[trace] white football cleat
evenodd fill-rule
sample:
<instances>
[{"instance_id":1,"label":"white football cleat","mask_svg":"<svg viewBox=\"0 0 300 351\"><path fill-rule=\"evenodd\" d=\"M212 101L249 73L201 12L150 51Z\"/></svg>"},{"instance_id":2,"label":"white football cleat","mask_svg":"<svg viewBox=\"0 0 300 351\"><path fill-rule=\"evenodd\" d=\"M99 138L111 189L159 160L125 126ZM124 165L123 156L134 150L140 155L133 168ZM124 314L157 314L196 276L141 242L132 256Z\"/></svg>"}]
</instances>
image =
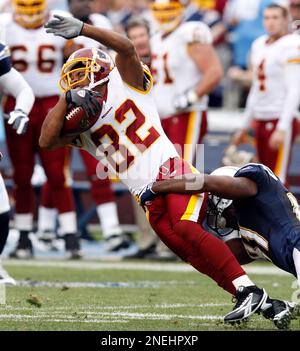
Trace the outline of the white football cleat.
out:
<instances>
[{"instance_id":1,"label":"white football cleat","mask_svg":"<svg viewBox=\"0 0 300 351\"><path fill-rule=\"evenodd\" d=\"M15 280L16 279L13 279L3 267L0 261L0 284L2 284L16 286L17 284Z\"/></svg>"}]
</instances>

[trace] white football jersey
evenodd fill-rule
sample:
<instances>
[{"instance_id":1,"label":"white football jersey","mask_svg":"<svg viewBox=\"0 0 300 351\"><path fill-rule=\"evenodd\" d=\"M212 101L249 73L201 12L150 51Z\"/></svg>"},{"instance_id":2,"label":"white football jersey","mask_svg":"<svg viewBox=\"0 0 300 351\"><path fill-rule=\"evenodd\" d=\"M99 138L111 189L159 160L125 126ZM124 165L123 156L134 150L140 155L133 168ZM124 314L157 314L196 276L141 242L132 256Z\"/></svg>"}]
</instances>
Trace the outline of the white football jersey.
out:
<instances>
[{"instance_id":1,"label":"white football jersey","mask_svg":"<svg viewBox=\"0 0 300 351\"><path fill-rule=\"evenodd\" d=\"M160 117L164 118L178 113L174 107L174 100L177 96L182 94L195 87L201 79L202 75L194 62L189 55L187 49L189 44L197 42L208 44L212 44L212 36L209 28L202 22L191 21L182 24L170 34L163 38L161 33L156 33L151 40L151 47L152 53L151 70L155 84L155 99ZM208 97L204 95L195 105L191 106L189 110L193 110L198 109L203 110L207 109Z\"/></svg>"},{"instance_id":2,"label":"white football jersey","mask_svg":"<svg viewBox=\"0 0 300 351\"><path fill-rule=\"evenodd\" d=\"M163 131L153 97L152 88L152 78L148 71L145 70L145 79L148 87L145 92L140 91L124 83L116 67L110 73L108 85L106 102L97 122L91 129L83 133L74 141L73 145L83 148L104 164L110 172L122 181L128 188L135 195L148 184L155 180L158 175L160 166L168 159L179 156L175 148ZM97 170L97 174L101 179L102 175ZM103 177L107 176L106 172Z\"/></svg>"},{"instance_id":3,"label":"white football jersey","mask_svg":"<svg viewBox=\"0 0 300 351\"><path fill-rule=\"evenodd\" d=\"M89 24L94 25L92 26L98 27L104 29L112 30L113 28L108 18L100 14L94 13L89 16ZM73 39L75 43L80 45L83 48L90 48L94 47L102 49L105 47L98 42L90 38L84 36L80 36L78 37Z\"/></svg>"},{"instance_id":4,"label":"white football jersey","mask_svg":"<svg viewBox=\"0 0 300 351\"><path fill-rule=\"evenodd\" d=\"M37 29L25 29L13 20L13 16L9 13L5 13L0 15L1 30L4 34L6 44L10 47L13 65L23 76L33 90L36 97L42 97L56 95L60 94L60 90L57 82L59 81L61 68L63 63L63 49L66 43L66 39L47 33L43 26ZM56 11L49 14L50 18L55 13L66 16L70 16L69 14L61 11Z\"/></svg>"},{"instance_id":5,"label":"white football jersey","mask_svg":"<svg viewBox=\"0 0 300 351\"><path fill-rule=\"evenodd\" d=\"M300 63L300 36L294 34L290 34L284 36L272 43L268 45L268 37L265 35L256 39L252 45L250 60L253 71L253 78L251 90L251 101L249 101L253 117L260 120L268 120L280 117L284 111L285 107L286 90L285 87L289 85L294 85L293 81L287 82L288 77L284 74L286 65ZM300 80L300 76L295 78ZM294 77L289 77L293 79Z\"/></svg>"}]
</instances>

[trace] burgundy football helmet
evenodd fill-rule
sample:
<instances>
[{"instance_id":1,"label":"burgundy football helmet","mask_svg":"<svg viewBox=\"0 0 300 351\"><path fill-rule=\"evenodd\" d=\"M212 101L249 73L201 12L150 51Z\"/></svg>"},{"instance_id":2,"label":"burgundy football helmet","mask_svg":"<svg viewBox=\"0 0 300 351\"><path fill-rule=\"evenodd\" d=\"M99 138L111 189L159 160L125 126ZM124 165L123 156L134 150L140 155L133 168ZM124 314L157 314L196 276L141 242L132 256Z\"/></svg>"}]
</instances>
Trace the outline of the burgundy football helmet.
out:
<instances>
[{"instance_id":1,"label":"burgundy football helmet","mask_svg":"<svg viewBox=\"0 0 300 351\"><path fill-rule=\"evenodd\" d=\"M109 80L109 75L114 66L112 58L104 51L99 49L93 48L84 48L76 51L72 54L62 68L60 82L59 80L59 85L62 91L65 92L75 87L79 86L88 79L88 87L92 89L97 86L103 84Z\"/></svg>"}]
</instances>

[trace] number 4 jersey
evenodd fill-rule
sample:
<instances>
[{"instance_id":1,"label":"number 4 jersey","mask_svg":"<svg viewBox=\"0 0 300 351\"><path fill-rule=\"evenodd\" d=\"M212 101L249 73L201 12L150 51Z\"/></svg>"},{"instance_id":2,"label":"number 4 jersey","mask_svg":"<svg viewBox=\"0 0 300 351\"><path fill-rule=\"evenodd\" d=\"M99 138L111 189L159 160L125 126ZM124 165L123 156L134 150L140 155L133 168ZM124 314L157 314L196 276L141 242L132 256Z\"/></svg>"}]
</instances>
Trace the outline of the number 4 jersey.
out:
<instances>
[{"instance_id":1,"label":"number 4 jersey","mask_svg":"<svg viewBox=\"0 0 300 351\"><path fill-rule=\"evenodd\" d=\"M13 20L13 17L11 13L0 14L0 30L6 44L10 48L13 66L21 73L33 90L36 97L43 97L47 96L58 95L60 91L57 83L60 77L60 72L63 61L63 49L67 41L60 37L47 34L43 26L37 29L25 29ZM51 12L50 16L54 15ZM65 13L63 15L69 15Z\"/></svg>"},{"instance_id":2,"label":"number 4 jersey","mask_svg":"<svg viewBox=\"0 0 300 351\"><path fill-rule=\"evenodd\" d=\"M251 90L247 102L246 114L248 123L249 118L254 118L267 121L280 118L280 129L289 129L290 118L294 117L297 110L300 93L300 35L289 34L282 37L270 44L267 34L255 40L251 49L250 61L253 71L253 80ZM294 88L295 97L291 96L291 101L287 101L287 91L290 86Z\"/></svg>"},{"instance_id":3,"label":"number 4 jersey","mask_svg":"<svg viewBox=\"0 0 300 351\"><path fill-rule=\"evenodd\" d=\"M75 139L73 144L86 150L106 166L103 172L103 167L98 167L97 174L99 178L107 177L106 169L108 169L110 174L117 176L128 188L135 195L144 187L156 179L158 175L160 166L169 159L174 157L178 157L175 147L166 136L161 126L160 120L153 97L152 86L152 77L147 69L144 70L145 87L145 91L138 90L126 84L122 79L116 67L110 73L109 78L106 101L98 120L92 128Z\"/></svg>"}]
</instances>

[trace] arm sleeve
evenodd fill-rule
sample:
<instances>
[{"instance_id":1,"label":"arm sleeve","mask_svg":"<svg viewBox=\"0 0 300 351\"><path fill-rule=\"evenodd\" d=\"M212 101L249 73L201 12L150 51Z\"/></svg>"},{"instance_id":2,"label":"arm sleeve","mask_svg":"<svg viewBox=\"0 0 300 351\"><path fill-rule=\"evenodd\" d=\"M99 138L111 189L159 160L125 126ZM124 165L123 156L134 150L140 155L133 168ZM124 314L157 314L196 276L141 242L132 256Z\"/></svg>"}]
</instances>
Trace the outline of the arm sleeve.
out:
<instances>
[{"instance_id":1,"label":"arm sleeve","mask_svg":"<svg viewBox=\"0 0 300 351\"><path fill-rule=\"evenodd\" d=\"M33 105L35 98L32 90L30 86L26 82L20 73L13 68L9 72L4 75L0 77L0 87L3 92L7 94L11 95L15 97L16 101L15 109L19 109L28 114L29 114Z\"/></svg>"},{"instance_id":2,"label":"arm sleeve","mask_svg":"<svg viewBox=\"0 0 300 351\"><path fill-rule=\"evenodd\" d=\"M300 58L298 62L289 62L285 64L284 71L284 87L286 94L282 112L276 130L286 130L290 128L291 122L295 116L300 103Z\"/></svg>"},{"instance_id":3,"label":"arm sleeve","mask_svg":"<svg viewBox=\"0 0 300 351\"><path fill-rule=\"evenodd\" d=\"M277 130L286 130L290 128L291 122L297 111L300 101L300 39L298 35L290 35L288 38L287 43L283 51L281 56L283 68L283 76L285 96L285 100L283 106L282 112L277 126Z\"/></svg>"},{"instance_id":4,"label":"arm sleeve","mask_svg":"<svg viewBox=\"0 0 300 351\"><path fill-rule=\"evenodd\" d=\"M278 179L274 174L267 166L260 164L251 163L244 166L238 170L234 176L235 177L245 177L250 179L256 183L258 187L259 191L260 191L266 187L271 181L272 180L277 182L279 180Z\"/></svg>"},{"instance_id":5,"label":"arm sleeve","mask_svg":"<svg viewBox=\"0 0 300 351\"><path fill-rule=\"evenodd\" d=\"M12 66L10 53L9 48L5 45L1 43L0 44L0 77L10 71Z\"/></svg>"},{"instance_id":6,"label":"arm sleeve","mask_svg":"<svg viewBox=\"0 0 300 351\"><path fill-rule=\"evenodd\" d=\"M211 31L207 25L202 22L190 21L192 22L186 22L182 27L183 41L187 44L197 43L206 44L212 44L213 40L212 34Z\"/></svg>"}]
</instances>

